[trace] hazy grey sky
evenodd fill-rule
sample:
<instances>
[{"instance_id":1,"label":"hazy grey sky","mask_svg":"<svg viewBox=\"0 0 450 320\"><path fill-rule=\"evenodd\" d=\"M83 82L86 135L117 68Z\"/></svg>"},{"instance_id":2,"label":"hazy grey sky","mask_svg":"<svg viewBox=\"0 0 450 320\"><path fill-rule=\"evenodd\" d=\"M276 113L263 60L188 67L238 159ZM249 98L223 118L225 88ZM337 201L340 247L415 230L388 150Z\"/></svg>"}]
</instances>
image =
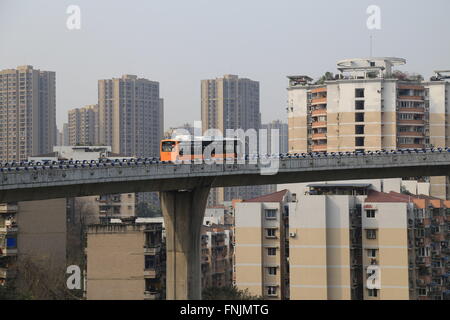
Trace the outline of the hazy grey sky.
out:
<instances>
[{"instance_id":1,"label":"hazy grey sky","mask_svg":"<svg viewBox=\"0 0 450 320\"><path fill-rule=\"evenodd\" d=\"M408 63L401 70L422 73L427 79L435 69L450 69L449 0L408 1L404 0L327 0L318 1L288 0L132 0L124 1L102 0L0 0L0 69L29 64L39 69L55 71L57 78L57 121L59 126L68 119L66 110L97 102L97 80L133 74L160 82L162 96L165 100L165 127L200 119L200 80L219 76L230 73L260 81L261 93L261 108L263 121L285 118L287 74L307 74L315 78L327 71L336 72L335 61L346 58L369 56L369 35L374 37L374 56L397 56L406 58ZM368 30L366 26L368 5L378 5L381 9L381 30ZM81 29L70 31L66 27L68 5L78 5L81 10Z\"/></svg>"}]
</instances>

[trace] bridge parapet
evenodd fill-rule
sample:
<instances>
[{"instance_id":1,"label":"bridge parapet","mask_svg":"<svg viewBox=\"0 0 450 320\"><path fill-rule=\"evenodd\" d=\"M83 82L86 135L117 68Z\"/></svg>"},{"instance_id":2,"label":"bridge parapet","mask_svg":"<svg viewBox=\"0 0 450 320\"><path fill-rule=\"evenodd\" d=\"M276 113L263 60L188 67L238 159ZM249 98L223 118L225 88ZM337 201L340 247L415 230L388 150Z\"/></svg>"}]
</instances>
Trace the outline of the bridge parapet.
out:
<instances>
[{"instance_id":1,"label":"bridge parapet","mask_svg":"<svg viewBox=\"0 0 450 320\"><path fill-rule=\"evenodd\" d=\"M136 162L112 164L98 163L92 166L64 167L36 166L32 168L2 168L0 175L0 202L20 201L107 194L111 193L165 191L185 189L192 189L201 177L212 177L212 187L304 182L377 178L448 175L448 168L450 164L450 151L423 153L393 153L365 155L302 156L279 159L271 159L271 164L265 164L267 160L259 159L256 164L250 161L218 164L148 164ZM273 174L264 174L264 170L271 165L274 167Z\"/></svg>"}]
</instances>

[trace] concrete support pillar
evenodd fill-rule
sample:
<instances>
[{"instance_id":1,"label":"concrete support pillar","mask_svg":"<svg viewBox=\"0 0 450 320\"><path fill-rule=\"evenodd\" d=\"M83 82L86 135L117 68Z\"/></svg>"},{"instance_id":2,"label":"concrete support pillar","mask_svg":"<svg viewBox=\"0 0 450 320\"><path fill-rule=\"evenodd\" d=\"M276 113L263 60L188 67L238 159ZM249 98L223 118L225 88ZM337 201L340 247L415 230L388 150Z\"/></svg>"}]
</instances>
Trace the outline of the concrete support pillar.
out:
<instances>
[{"instance_id":1,"label":"concrete support pillar","mask_svg":"<svg viewBox=\"0 0 450 320\"><path fill-rule=\"evenodd\" d=\"M197 300L201 299L201 248L200 241L202 224L210 187L199 187L188 191L174 191L160 192L161 207L165 222L166 238L167 263L166 286L166 298L169 300L181 300L192 299Z\"/></svg>"}]
</instances>

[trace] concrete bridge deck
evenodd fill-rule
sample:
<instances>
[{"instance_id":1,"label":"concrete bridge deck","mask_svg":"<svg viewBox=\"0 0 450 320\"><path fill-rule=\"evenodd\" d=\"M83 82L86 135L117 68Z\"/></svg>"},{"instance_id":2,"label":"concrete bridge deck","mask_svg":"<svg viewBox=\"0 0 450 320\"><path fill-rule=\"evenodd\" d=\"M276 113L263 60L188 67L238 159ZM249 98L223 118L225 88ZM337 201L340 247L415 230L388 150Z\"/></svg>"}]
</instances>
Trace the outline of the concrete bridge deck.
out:
<instances>
[{"instance_id":1,"label":"concrete bridge deck","mask_svg":"<svg viewBox=\"0 0 450 320\"><path fill-rule=\"evenodd\" d=\"M190 190L198 186L219 187L306 182L379 178L447 175L450 171L450 152L446 150L423 153L379 153L360 155L308 156L295 158L271 159L275 171L271 174L263 174L270 166L264 164L265 160L261 160L256 163L230 164L226 162L222 164L179 164L147 163L143 161L70 165L40 166L4 168L0 174L0 202L20 201L107 194L116 193L185 190Z\"/></svg>"}]
</instances>

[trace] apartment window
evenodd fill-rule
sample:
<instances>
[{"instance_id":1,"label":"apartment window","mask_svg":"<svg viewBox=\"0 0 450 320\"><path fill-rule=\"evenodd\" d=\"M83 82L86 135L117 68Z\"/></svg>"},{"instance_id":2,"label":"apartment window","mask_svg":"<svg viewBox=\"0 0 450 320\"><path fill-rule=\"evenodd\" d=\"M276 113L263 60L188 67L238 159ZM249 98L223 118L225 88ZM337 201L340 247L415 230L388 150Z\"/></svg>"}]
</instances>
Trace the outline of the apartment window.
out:
<instances>
[{"instance_id":1,"label":"apartment window","mask_svg":"<svg viewBox=\"0 0 450 320\"><path fill-rule=\"evenodd\" d=\"M416 236L419 237L425 237L425 229L416 229Z\"/></svg>"},{"instance_id":2,"label":"apartment window","mask_svg":"<svg viewBox=\"0 0 450 320\"><path fill-rule=\"evenodd\" d=\"M155 256L146 255L145 258L145 269L154 269L156 264L156 261Z\"/></svg>"},{"instance_id":3,"label":"apartment window","mask_svg":"<svg viewBox=\"0 0 450 320\"><path fill-rule=\"evenodd\" d=\"M429 257L430 255L430 247L421 247L423 248L418 248L417 253L418 256L421 257Z\"/></svg>"},{"instance_id":4,"label":"apartment window","mask_svg":"<svg viewBox=\"0 0 450 320\"><path fill-rule=\"evenodd\" d=\"M15 237L6 237L5 241L6 243L6 248L9 249L13 249L17 248L17 238Z\"/></svg>"},{"instance_id":5,"label":"apartment window","mask_svg":"<svg viewBox=\"0 0 450 320\"><path fill-rule=\"evenodd\" d=\"M427 291L426 288L419 288L418 291L418 295L421 296L425 296L427 295Z\"/></svg>"},{"instance_id":6,"label":"apartment window","mask_svg":"<svg viewBox=\"0 0 450 320\"><path fill-rule=\"evenodd\" d=\"M365 101L363 100L356 100L355 103L355 109L358 110L364 110L365 106Z\"/></svg>"},{"instance_id":7,"label":"apartment window","mask_svg":"<svg viewBox=\"0 0 450 320\"><path fill-rule=\"evenodd\" d=\"M376 210L366 210L366 217L369 218L375 218L375 214Z\"/></svg>"},{"instance_id":8,"label":"apartment window","mask_svg":"<svg viewBox=\"0 0 450 320\"><path fill-rule=\"evenodd\" d=\"M355 134L364 134L364 125L356 125L355 128Z\"/></svg>"},{"instance_id":9,"label":"apartment window","mask_svg":"<svg viewBox=\"0 0 450 320\"><path fill-rule=\"evenodd\" d=\"M366 238L370 240L373 240L377 238L377 234L376 229L367 229L366 232Z\"/></svg>"},{"instance_id":10,"label":"apartment window","mask_svg":"<svg viewBox=\"0 0 450 320\"><path fill-rule=\"evenodd\" d=\"M277 267L268 267L267 270L269 275L276 275L277 273Z\"/></svg>"},{"instance_id":11,"label":"apartment window","mask_svg":"<svg viewBox=\"0 0 450 320\"><path fill-rule=\"evenodd\" d=\"M265 211L265 218L268 219L272 219L272 220L277 218L277 210L275 209L268 209L266 210Z\"/></svg>"},{"instance_id":12,"label":"apartment window","mask_svg":"<svg viewBox=\"0 0 450 320\"><path fill-rule=\"evenodd\" d=\"M152 292L157 292L158 290L158 280L154 279L145 279L145 291Z\"/></svg>"},{"instance_id":13,"label":"apartment window","mask_svg":"<svg viewBox=\"0 0 450 320\"><path fill-rule=\"evenodd\" d=\"M276 236L276 228L267 228L266 231L266 237L271 238L275 238Z\"/></svg>"},{"instance_id":14,"label":"apartment window","mask_svg":"<svg viewBox=\"0 0 450 320\"><path fill-rule=\"evenodd\" d=\"M363 137L356 137L355 140L355 146L358 147L364 146L364 142L365 138Z\"/></svg>"},{"instance_id":15,"label":"apartment window","mask_svg":"<svg viewBox=\"0 0 450 320\"><path fill-rule=\"evenodd\" d=\"M377 249L367 249L367 256L370 258L376 258L377 254Z\"/></svg>"},{"instance_id":16,"label":"apartment window","mask_svg":"<svg viewBox=\"0 0 450 320\"><path fill-rule=\"evenodd\" d=\"M355 97L358 98L364 98L365 96L365 89L363 88L359 88L355 89Z\"/></svg>"},{"instance_id":17,"label":"apartment window","mask_svg":"<svg viewBox=\"0 0 450 320\"><path fill-rule=\"evenodd\" d=\"M368 296L371 297L378 297L378 289L368 289Z\"/></svg>"},{"instance_id":18,"label":"apartment window","mask_svg":"<svg viewBox=\"0 0 450 320\"><path fill-rule=\"evenodd\" d=\"M268 286L267 289L267 295L269 296L273 296L277 295L277 287L273 286Z\"/></svg>"},{"instance_id":19,"label":"apartment window","mask_svg":"<svg viewBox=\"0 0 450 320\"><path fill-rule=\"evenodd\" d=\"M364 122L364 113L355 113L355 122Z\"/></svg>"},{"instance_id":20,"label":"apartment window","mask_svg":"<svg viewBox=\"0 0 450 320\"><path fill-rule=\"evenodd\" d=\"M267 254L270 256L275 256L276 254L276 248L267 248Z\"/></svg>"}]
</instances>

